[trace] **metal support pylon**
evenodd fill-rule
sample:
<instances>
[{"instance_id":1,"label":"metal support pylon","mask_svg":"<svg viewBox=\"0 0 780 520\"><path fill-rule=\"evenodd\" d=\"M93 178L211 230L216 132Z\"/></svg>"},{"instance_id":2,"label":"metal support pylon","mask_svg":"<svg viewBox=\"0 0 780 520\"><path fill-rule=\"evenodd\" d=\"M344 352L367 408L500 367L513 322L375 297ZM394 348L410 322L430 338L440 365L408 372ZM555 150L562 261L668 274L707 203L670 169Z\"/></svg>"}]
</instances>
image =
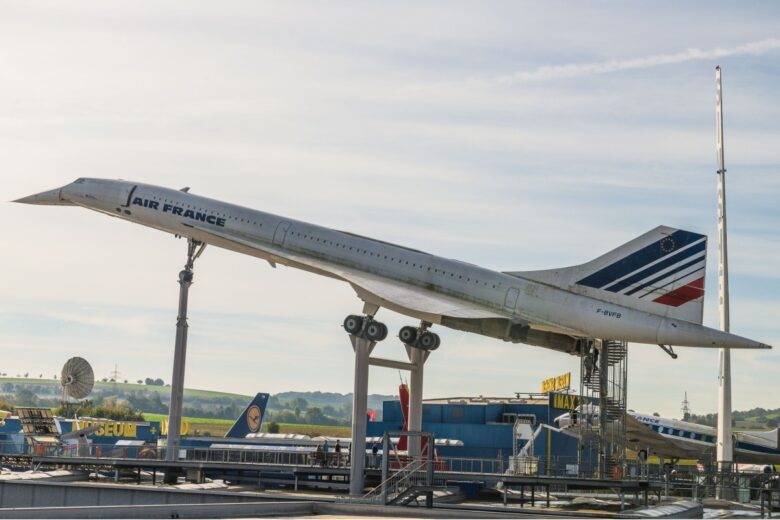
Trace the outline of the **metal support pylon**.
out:
<instances>
[{"instance_id":1,"label":"metal support pylon","mask_svg":"<svg viewBox=\"0 0 780 520\"><path fill-rule=\"evenodd\" d=\"M414 366L410 375L409 403L408 431L422 431L423 401L424 366L430 352L415 347L410 345L405 345L406 351L410 361ZM421 437L410 437L408 440L408 451L410 456L415 457L420 456L421 452Z\"/></svg>"},{"instance_id":2,"label":"metal support pylon","mask_svg":"<svg viewBox=\"0 0 780 520\"><path fill-rule=\"evenodd\" d=\"M166 456L166 460L173 461L178 459L180 439L185 369L188 325L187 320L188 294L189 288L193 282L193 270L195 261L202 253L205 248L206 244L193 239L187 239L187 261L183 269L179 274L179 282L180 286L173 369L171 384L171 395L169 411Z\"/></svg>"},{"instance_id":3,"label":"metal support pylon","mask_svg":"<svg viewBox=\"0 0 780 520\"><path fill-rule=\"evenodd\" d=\"M350 334L349 337L355 353L355 367L353 400L350 480L350 495L356 496L364 494L366 447L368 378L369 372L369 357L377 343L363 337Z\"/></svg>"}]
</instances>

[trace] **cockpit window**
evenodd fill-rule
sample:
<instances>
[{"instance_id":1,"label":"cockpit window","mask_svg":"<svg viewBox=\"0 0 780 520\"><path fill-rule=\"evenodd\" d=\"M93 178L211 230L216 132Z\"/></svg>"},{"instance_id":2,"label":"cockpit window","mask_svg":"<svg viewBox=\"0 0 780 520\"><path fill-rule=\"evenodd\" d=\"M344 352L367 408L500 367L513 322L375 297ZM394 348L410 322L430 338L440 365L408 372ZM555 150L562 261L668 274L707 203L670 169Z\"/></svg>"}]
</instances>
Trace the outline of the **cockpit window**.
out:
<instances>
[{"instance_id":1,"label":"cockpit window","mask_svg":"<svg viewBox=\"0 0 780 520\"><path fill-rule=\"evenodd\" d=\"M75 181L74 180L74 184L79 184L84 183L85 179L84 178L80 178Z\"/></svg>"}]
</instances>

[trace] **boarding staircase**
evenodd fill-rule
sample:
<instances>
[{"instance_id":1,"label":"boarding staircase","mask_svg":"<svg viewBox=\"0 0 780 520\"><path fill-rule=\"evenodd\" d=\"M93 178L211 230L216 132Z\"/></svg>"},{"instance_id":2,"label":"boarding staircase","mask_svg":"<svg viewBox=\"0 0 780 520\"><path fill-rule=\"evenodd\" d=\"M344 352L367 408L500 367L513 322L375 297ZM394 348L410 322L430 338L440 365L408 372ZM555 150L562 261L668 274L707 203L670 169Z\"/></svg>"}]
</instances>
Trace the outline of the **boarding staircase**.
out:
<instances>
[{"instance_id":1,"label":"boarding staircase","mask_svg":"<svg viewBox=\"0 0 780 520\"><path fill-rule=\"evenodd\" d=\"M627 398L627 345L623 342L603 339L582 355L581 370L581 386L580 391L585 404L581 410L580 431L583 447L580 457L580 474L602 478L619 478L622 474L625 456L625 442Z\"/></svg>"},{"instance_id":2,"label":"boarding staircase","mask_svg":"<svg viewBox=\"0 0 780 520\"><path fill-rule=\"evenodd\" d=\"M445 481L441 479L430 479L427 468L429 462L425 459L414 459L405 466L395 472L369 492L359 497L337 497L336 502L356 504L391 505L409 505L420 496L433 491L446 489Z\"/></svg>"},{"instance_id":3,"label":"boarding staircase","mask_svg":"<svg viewBox=\"0 0 780 520\"><path fill-rule=\"evenodd\" d=\"M434 486L420 485L415 485L408 488L387 502L387 505L404 506L409 505L417 500L421 496L438 489Z\"/></svg>"},{"instance_id":4,"label":"boarding staircase","mask_svg":"<svg viewBox=\"0 0 780 520\"><path fill-rule=\"evenodd\" d=\"M613 367L625 360L627 356L627 346L625 343L611 340L606 340L602 342L602 348L599 352L606 350L606 367ZM584 377L585 381L585 385L590 391L599 392L601 388L602 378L602 371L604 367L603 360L600 358L590 372L589 377ZM607 345L605 350L604 345ZM585 373L587 376L587 369Z\"/></svg>"}]
</instances>

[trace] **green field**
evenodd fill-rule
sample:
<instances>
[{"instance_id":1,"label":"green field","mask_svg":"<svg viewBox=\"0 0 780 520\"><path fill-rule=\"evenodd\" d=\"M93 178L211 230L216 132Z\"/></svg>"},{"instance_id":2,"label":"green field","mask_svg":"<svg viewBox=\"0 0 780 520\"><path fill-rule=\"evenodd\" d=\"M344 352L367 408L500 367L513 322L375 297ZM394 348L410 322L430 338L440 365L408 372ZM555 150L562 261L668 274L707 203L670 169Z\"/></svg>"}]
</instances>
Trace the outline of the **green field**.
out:
<instances>
[{"instance_id":1,"label":"green field","mask_svg":"<svg viewBox=\"0 0 780 520\"><path fill-rule=\"evenodd\" d=\"M191 417L183 417L183 420L193 423L213 425L232 425L235 421L235 419L198 418ZM146 421L160 421L169 419L167 414L160 414L146 413L144 412L143 414Z\"/></svg>"},{"instance_id":2,"label":"green field","mask_svg":"<svg viewBox=\"0 0 780 520\"><path fill-rule=\"evenodd\" d=\"M346 438L351 436L351 428L347 426L318 425L283 423L279 423L280 433L287 433L307 435L311 437L323 436L338 437ZM183 420L189 424L189 433L194 435L203 434L207 432L212 436L224 436L236 420L207 418L183 417ZM168 416L165 414L159 414L143 413L145 420L150 421L160 421L167 420ZM264 422L262 431L268 432L268 422Z\"/></svg>"},{"instance_id":3,"label":"green field","mask_svg":"<svg viewBox=\"0 0 780 520\"><path fill-rule=\"evenodd\" d=\"M339 437L346 438L351 436L351 426L316 425L284 423L279 423L280 433L292 433L306 435L313 437L320 436ZM268 423L264 423L263 427L263 431L267 431Z\"/></svg>"},{"instance_id":4,"label":"green field","mask_svg":"<svg viewBox=\"0 0 780 520\"><path fill-rule=\"evenodd\" d=\"M189 424L189 428L188 435L204 435L208 434L208 436L220 437L225 435L236 420L208 418L182 417L183 421ZM144 413L144 419L148 421L164 421L168 419L168 414L162 414Z\"/></svg>"}]
</instances>

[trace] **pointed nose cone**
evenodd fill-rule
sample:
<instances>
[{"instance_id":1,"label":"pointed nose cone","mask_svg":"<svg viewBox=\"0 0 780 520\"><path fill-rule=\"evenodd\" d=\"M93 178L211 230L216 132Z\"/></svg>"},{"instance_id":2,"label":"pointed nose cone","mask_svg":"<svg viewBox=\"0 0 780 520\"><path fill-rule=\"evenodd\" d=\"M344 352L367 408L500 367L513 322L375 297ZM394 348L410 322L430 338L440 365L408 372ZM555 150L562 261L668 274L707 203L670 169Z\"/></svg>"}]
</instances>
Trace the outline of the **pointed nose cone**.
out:
<instances>
[{"instance_id":1,"label":"pointed nose cone","mask_svg":"<svg viewBox=\"0 0 780 520\"><path fill-rule=\"evenodd\" d=\"M60 188L47 191L21 198L13 201L13 202L20 203L40 205L72 205L72 203L62 197L62 189Z\"/></svg>"}]
</instances>

